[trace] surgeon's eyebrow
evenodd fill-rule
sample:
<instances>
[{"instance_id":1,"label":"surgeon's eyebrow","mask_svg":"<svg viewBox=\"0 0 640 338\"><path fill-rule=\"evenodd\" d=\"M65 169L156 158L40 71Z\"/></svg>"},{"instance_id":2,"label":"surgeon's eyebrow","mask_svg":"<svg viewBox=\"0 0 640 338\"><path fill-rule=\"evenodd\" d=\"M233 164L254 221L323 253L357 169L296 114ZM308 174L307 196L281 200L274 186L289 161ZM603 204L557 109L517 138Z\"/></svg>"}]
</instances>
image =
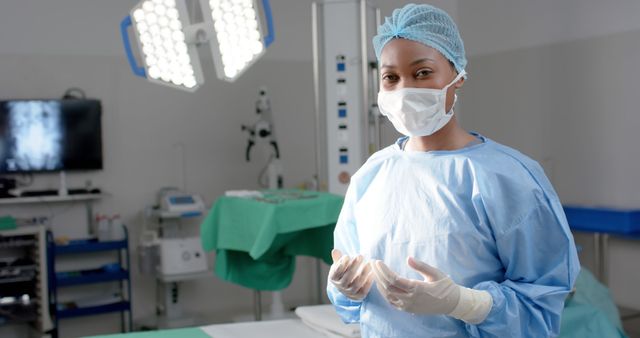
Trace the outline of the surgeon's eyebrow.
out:
<instances>
[{"instance_id":1,"label":"surgeon's eyebrow","mask_svg":"<svg viewBox=\"0 0 640 338\"><path fill-rule=\"evenodd\" d=\"M420 63L428 61L433 63L437 62L434 59L430 58L423 58L415 60L409 64L411 65L409 66L413 66ZM385 68L396 68L396 66L394 65L383 64L380 69Z\"/></svg>"}]
</instances>

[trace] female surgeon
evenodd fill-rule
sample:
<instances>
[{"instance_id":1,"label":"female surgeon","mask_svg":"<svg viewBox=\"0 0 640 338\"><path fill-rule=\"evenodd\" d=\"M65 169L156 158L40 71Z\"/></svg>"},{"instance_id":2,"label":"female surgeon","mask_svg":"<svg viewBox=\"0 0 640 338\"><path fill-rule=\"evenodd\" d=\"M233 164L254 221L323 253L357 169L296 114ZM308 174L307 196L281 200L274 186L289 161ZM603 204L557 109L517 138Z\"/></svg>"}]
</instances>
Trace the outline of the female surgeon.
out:
<instances>
[{"instance_id":1,"label":"female surgeon","mask_svg":"<svg viewBox=\"0 0 640 338\"><path fill-rule=\"evenodd\" d=\"M576 248L559 200L542 169L536 162L519 152L479 134L466 132L458 123L453 108L456 101L456 92L465 82L466 59L462 40L455 24L445 12L429 5L410 4L395 11L379 28L373 42L380 67L379 109L405 137L371 156L352 178L334 234L333 264L328 275L328 296L344 322L360 324L363 337L545 337L558 335L565 298L572 288L579 270Z\"/></svg>"}]
</instances>

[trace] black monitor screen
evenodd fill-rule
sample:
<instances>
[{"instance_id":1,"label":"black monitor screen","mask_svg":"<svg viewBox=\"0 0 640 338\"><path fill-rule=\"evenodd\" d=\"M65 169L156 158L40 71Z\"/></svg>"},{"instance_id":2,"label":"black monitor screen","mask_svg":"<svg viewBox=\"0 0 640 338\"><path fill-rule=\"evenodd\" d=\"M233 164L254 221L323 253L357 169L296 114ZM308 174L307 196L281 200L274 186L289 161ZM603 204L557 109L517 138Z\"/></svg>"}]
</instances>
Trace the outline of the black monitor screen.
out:
<instances>
[{"instance_id":1,"label":"black monitor screen","mask_svg":"<svg viewBox=\"0 0 640 338\"><path fill-rule=\"evenodd\" d=\"M0 101L0 173L7 173L43 172L69 170L93 170L102 169L101 110L101 103L97 100L86 100L20 100Z\"/></svg>"}]
</instances>

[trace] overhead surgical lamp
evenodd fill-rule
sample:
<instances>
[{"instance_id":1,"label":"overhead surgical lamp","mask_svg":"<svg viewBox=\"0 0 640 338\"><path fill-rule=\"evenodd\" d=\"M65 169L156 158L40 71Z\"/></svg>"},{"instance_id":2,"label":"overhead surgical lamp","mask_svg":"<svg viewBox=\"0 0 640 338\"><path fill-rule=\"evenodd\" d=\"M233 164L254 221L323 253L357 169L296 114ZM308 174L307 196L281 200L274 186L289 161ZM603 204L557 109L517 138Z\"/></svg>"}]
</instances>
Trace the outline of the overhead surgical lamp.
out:
<instances>
[{"instance_id":1,"label":"overhead surgical lamp","mask_svg":"<svg viewBox=\"0 0 640 338\"><path fill-rule=\"evenodd\" d=\"M204 81L202 69L197 47L205 43L209 44L218 79L233 82L264 54L265 50L274 40L274 32L269 0L261 0L268 34L264 35L260 19L260 12L257 0L199 0L203 21L196 23L191 22L186 0L144 0L139 2L123 20L120 26L124 47L130 67L135 75L146 78L150 81L189 91L195 91ZM128 32L129 27L133 27L140 52L143 66L138 65L132 50Z\"/></svg>"}]
</instances>

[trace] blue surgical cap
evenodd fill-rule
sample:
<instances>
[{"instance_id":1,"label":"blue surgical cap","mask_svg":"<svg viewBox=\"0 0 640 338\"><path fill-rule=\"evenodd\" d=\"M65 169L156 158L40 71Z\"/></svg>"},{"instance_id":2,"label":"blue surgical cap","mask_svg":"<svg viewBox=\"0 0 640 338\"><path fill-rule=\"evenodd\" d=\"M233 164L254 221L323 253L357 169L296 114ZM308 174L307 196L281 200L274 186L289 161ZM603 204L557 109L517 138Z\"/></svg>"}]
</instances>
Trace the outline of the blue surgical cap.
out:
<instances>
[{"instance_id":1,"label":"blue surgical cap","mask_svg":"<svg viewBox=\"0 0 640 338\"><path fill-rule=\"evenodd\" d=\"M454 65L459 74L465 68L467 61L465 56L464 45L458 30L454 22L448 14L442 10L427 4L409 4L405 6L394 10L391 17L386 17L384 24L378 27L378 33L373 39L373 44L376 55L379 61L383 47L390 41L395 38L403 38L418 42L433 48L437 50Z\"/></svg>"}]
</instances>

